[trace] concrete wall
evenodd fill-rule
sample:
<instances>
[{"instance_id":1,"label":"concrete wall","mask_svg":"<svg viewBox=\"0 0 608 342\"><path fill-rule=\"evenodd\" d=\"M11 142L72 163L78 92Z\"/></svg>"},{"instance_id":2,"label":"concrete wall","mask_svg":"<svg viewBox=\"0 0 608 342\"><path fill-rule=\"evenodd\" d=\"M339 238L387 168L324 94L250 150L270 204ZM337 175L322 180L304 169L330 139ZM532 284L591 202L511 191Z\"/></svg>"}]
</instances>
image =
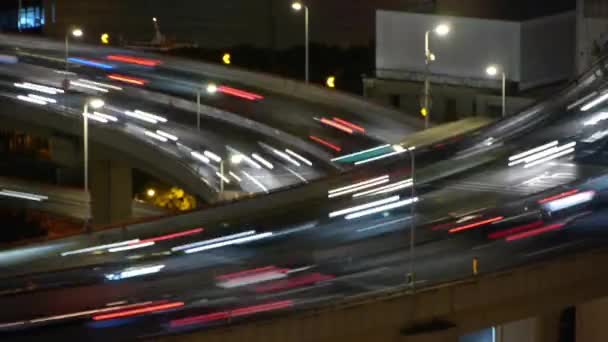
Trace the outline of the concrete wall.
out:
<instances>
[{"instance_id":1,"label":"concrete wall","mask_svg":"<svg viewBox=\"0 0 608 342\"><path fill-rule=\"evenodd\" d=\"M594 54L594 44L600 46L608 42L608 14L596 10L604 6L608 8L604 1L577 0L577 15L576 52L576 67L579 74L588 69L598 56Z\"/></svg>"}]
</instances>

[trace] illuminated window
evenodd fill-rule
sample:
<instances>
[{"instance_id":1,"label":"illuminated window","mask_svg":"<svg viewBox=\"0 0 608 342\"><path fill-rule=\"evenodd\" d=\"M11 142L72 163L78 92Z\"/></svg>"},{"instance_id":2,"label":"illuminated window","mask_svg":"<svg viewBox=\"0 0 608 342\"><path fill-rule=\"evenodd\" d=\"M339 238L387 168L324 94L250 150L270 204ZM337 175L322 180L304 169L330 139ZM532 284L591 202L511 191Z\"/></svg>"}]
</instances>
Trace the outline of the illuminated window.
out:
<instances>
[{"instance_id":1,"label":"illuminated window","mask_svg":"<svg viewBox=\"0 0 608 342\"><path fill-rule=\"evenodd\" d=\"M18 28L21 29L27 29L38 28L43 26L45 22L44 13L44 9L40 6L35 6L31 7L20 8L19 15Z\"/></svg>"}]
</instances>

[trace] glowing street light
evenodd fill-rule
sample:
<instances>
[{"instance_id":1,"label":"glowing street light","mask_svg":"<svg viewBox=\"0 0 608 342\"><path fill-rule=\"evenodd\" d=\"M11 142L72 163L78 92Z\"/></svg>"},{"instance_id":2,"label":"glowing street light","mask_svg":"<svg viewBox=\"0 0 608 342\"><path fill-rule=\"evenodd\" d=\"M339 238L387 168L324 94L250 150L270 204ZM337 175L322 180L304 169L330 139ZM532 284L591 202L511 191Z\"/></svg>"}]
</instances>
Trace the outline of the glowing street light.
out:
<instances>
[{"instance_id":1,"label":"glowing street light","mask_svg":"<svg viewBox=\"0 0 608 342\"><path fill-rule=\"evenodd\" d=\"M294 1L291 6L294 11L299 12L304 9L305 17L305 80L307 84L309 81L309 9L306 5L299 1Z\"/></svg>"},{"instance_id":2,"label":"glowing street light","mask_svg":"<svg viewBox=\"0 0 608 342\"><path fill-rule=\"evenodd\" d=\"M203 90L203 87L198 87L197 90L197 128L200 132L200 125L201 119L200 121L201 111L201 94ZM213 83L208 83L204 88L207 93L211 95L213 95L217 93L218 89L217 85Z\"/></svg>"},{"instance_id":3,"label":"glowing street light","mask_svg":"<svg viewBox=\"0 0 608 342\"><path fill-rule=\"evenodd\" d=\"M70 35L74 37L75 38L80 38L82 37L84 33L82 29L78 28L71 28L66 32L65 37L65 65L66 79L69 68L69 39Z\"/></svg>"},{"instance_id":4,"label":"glowing street light","mask_svg":"<svg viewBox=\"0 0 608 342\"><path fill-rule=\"evenodd\" d=\"M433 32L438 36L441 37L447 36L451 30L450 26L446 24L439 24L434 29L425 31L425 69L424 96L424 102L422 107L421 112L425 118L425 128L428 128L430 119L430 64L436 60L436 56L431 52L430 47L430 33Z\"/></svg>"},{"instance_id":5,"label":"glowing street light","mask_svg":"<svg viewBox=\"0 0 608 342\"><path fill-rule=\"evenodd\" d=\"M486 74L491 77L495 77L500 73L502 77L502 117L504 118L506 115L506 74L503 69L496 65L491 65L486 68Z\"/></svg>"},{"instance_id":6,"label":"glowing street light","mask_svg":"<svg viewBox=\"0 0 608 342\"><path fill-rule=\"evenodd\" d=\"M156 193L155 189L151 188L146 191L146 195L150 198L153 198L156 194Z\"/></svg>"}]
</instances>

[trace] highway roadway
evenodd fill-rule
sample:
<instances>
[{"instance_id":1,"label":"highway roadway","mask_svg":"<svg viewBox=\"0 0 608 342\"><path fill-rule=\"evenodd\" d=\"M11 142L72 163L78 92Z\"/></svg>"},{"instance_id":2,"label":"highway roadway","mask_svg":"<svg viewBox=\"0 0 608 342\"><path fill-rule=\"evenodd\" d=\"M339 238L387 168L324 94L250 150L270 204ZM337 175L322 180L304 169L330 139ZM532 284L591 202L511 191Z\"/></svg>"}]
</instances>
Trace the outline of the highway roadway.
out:
<instances>
[{"instance_id":1,"label":"highway roadway","mask_svg":"<svg viewBox=\"0 0 608 342\"><path fill-rule=\"evenodd\" d=\"M358 180L319 190L306 199L295 198L275 207L252 205L253 216L234 212L213 220L194 220L171 227L154 225L131 232L120 231L103 233L104 237L82 237L24 249L2 252L4 286L0 302L12 309L0 313L0 326L8 340L23 340L43 336L48 338L127 339L212 327L290 310L303 310L325 302L369 292L407 286L408 273L413 269L416 288L472 276L472 258L477 257L480 273L491 272L584 249L604 246L608 237L604 228L608 182L604 148L608 122L608 95L604 95L605 80L601 76L569 95L546 101L535 117L541 120L520 121L525 112L447 146L418 147L412 151L421 162L416 171L416 191L413 198L408 145L358 160ZM508 124L517 125L519 134L487 135ZM416 225L413 260L410 253L411 223ZM415 218L409 215L415 202Z\"/></svg>"}]
</instances>

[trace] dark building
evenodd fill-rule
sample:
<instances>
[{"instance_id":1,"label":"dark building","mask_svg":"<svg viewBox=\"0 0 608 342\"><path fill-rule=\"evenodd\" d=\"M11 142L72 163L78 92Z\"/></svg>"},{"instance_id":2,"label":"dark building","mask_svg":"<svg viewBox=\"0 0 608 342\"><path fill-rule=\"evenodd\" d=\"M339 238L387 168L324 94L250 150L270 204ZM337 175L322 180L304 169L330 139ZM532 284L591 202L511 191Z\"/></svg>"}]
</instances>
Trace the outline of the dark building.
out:
<instances>
[{"instance_id":1,"label":"dark building","mask_svg":"<svg viewBox=\"0 0 608 342\"><path fill-rule=\"evenodd\" d=\"M6 0L4 1L0 1L0 30L9 32L39 30L45 25L45 15L42 0Z\"/></svg>"}]
</instances>

